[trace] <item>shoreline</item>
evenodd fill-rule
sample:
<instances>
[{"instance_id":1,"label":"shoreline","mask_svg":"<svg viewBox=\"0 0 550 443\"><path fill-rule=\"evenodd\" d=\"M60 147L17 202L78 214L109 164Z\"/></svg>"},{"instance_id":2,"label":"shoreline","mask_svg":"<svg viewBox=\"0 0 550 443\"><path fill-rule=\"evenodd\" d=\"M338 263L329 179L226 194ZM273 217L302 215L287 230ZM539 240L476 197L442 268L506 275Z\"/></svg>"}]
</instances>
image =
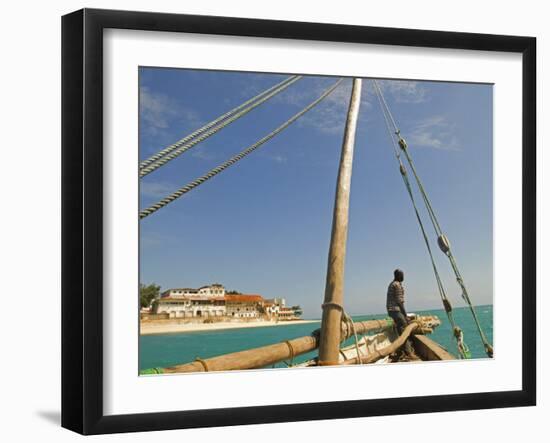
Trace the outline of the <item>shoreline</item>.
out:
<instances>
[{"instance_id":1,"label":"shoreline","mask_svg":"<svg viewBox=\"0 0 550 443\"><path fill-rule=\"evenodd\" d=\"M321 320L304 320L282 321L277 322L271 321L237 322L227 322L211 323L207 324L203 323L178 323L165 320L150 322L140 322L140 336L146 335L167 334L176 333L199 332L219 330L239 329L250 328L278 326L298 325L312 323L317 323Z\"/></svg>"}]
</instances>

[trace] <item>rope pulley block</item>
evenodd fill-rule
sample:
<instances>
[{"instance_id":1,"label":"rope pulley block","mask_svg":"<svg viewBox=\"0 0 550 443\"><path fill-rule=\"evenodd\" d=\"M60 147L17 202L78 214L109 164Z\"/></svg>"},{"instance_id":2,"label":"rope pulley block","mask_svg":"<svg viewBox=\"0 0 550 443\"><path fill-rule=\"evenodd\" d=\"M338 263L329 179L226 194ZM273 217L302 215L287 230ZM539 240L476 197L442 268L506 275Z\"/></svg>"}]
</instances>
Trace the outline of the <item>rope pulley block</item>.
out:
<instances>
[{"instance_id":1,"label":"rope pulley block","mask_svg":"<svg viewBox=\"0 0 550 443\"><path fill-rule=\"evenodd\" d=\"M407 174L407 172L403 164L400 164L400 171L402 175L402 176L406 176Z\"/></svg>"},{"instance_id":2,"label":"rope pulley block","mask_svg":"<svg viewBox=\"0 0 550 443\"><path fill-rule=\"evenodd\" d=\"M452 311L452 307L450 301L446 298L444 298L443 301L444 308L447 313L451 313Z\"/></svg>"},{"instance_id":3,"label":"rope pulley block","mask_svg":"<svg viewBox=\"0 0 550 443\"><path fill-rule=\"evenodd\" d=\"M447 237L443 234L442 234L438 237L437 242L439 247L442 252L446 254L450 251L450 243Z\"/></svg>"},{"instance_id":4,"label":"rope pulley block","mask_svg":"<svg viewBox=\"0 0 550 443\"><path fill-rule=\"evenodd\" d=\"M406 150L407 148L407 144L405 140L406 139L404 139L398 135L399 138L398 143L400 147L402 150Z\"/></svg>"}]
</instances>

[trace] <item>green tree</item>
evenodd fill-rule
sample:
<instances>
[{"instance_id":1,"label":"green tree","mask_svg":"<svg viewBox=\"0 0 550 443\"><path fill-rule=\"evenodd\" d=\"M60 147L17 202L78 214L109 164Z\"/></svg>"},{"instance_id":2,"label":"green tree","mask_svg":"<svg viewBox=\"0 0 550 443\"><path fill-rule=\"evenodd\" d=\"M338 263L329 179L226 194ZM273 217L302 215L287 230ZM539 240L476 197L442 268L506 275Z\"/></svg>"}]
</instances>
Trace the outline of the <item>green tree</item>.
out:
<instances>
[{"instance_id":1,"label":"green tree","mask_svg":"<svg viewBox=\"0 0 550 443\"><path fill-rule=\"evenodd\" d=\"M296 306L292 306L292 308L291 308L294 312L296 316L301 316L303 314L303 310L302 309L299 305L294 305Z\"/></svg>"},{"instance_id":2,"label":"green tree","mask_svg":"<svg viewBox=\"0 0 550 443\"><path fill-rule=\"evenodd\" d=\"M156 314L158 312L159 300L158 298L155 298L151 304L151 312Z\"/></svg>"},{"instance_id":3,"label":"green tree","mask_svg":"<svg viewBox=\"0 0 550 443\"><path fill-rule=\"evenodd\" d=\"M159 296L160 290L160 286L153 283L148 285L140 284L140 307L142 308L150 306L151 302Z\"/></svg>"}]
</instances>

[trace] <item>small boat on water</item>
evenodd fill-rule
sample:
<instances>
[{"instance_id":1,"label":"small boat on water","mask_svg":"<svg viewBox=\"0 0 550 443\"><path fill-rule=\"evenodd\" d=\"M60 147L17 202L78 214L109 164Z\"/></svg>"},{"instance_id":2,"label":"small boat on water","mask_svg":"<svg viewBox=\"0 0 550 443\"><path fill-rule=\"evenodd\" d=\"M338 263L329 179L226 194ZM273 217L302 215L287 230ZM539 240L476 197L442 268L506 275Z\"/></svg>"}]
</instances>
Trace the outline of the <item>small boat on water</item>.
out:
<instances>
[{"instance_id":1,"label":"small boat on water","mask_svg":"<svg viewBox=\"0 0 550 443\"><path fill-rule=\"evenodd\" d=\"M368 363L377 364L403 362L411 361L405 353L400 352L400 348L405 340L400 338L396 330L393 326L384 329L380 332L369 335L358 337L354 343L340 349L338 361L340 365L346 365L362 363ZM443 347L426 336L435 328L440 326L441 322L437 316L418 316L414 314L408 314L410 322L421 322L421 327L417 328L410 336L414 351L421 361L455 360L456 358ZM317 366L317 359L312 359L300 364L294 365L292 367L306 367ZM388 326L392 320L387 319Z\"/></svg>"}]
</instances>

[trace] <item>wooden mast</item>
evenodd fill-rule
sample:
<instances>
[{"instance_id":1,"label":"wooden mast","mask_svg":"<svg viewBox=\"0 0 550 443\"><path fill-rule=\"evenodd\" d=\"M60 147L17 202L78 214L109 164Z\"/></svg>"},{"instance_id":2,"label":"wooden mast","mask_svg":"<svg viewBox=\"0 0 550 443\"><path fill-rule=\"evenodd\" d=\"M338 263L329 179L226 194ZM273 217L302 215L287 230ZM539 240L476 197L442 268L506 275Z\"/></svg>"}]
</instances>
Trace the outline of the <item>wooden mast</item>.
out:
<instances>
[{"instance_id":1,"label":"wooden mast","mask_svg":"<svg viewBox=\"0 0 550 443\"><path fill-rule=\"evenodd\" d=\"M341 340L341 329L343 302L344 269L347 237L350 189L355 136L361 97L361 91L362 79L355 78L353 82L342 148L336 191L331 238L328 259L328 263L320 338L319 357L319 365L338 365L339 351Z\"/></svg>"}]
</instances>

